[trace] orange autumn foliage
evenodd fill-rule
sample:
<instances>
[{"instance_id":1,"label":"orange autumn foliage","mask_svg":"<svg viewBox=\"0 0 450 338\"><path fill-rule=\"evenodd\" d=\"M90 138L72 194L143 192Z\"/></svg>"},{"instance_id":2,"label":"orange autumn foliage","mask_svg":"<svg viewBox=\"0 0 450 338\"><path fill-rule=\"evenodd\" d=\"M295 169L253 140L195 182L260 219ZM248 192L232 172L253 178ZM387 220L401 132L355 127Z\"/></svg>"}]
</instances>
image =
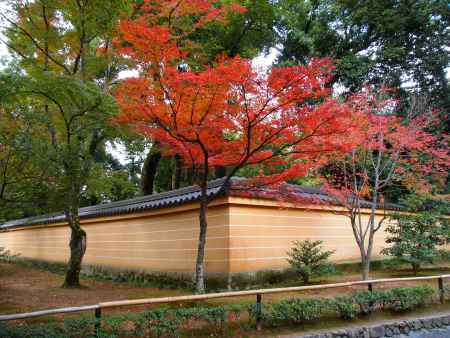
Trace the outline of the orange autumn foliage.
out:
<instances>
[{"instance_id":1,"label":"orange autumn foliage","mask_svg":"<svg viewBox=\"0 0 450 338\"><path fill-rule=\"evenodd\" d=\"M180 154L186 163L203 170L207 167L252 165L264 163L284 179L304 174L323 155L349 146L349 140L342 135L352 126L351 109L330 97L330 90L326 87L333 67L329 59L314 60L310 65L275 69L270 74L259 74L252 69L250 61L237 58L231 59L222 58L212 67L207 67L199 72L180 72L177 66L165 63L159 66L157 73L152 66L144 76L124 80L115 94L121 110L117 122L135 126L137 131L164 145L167 152ZM275 168L285 167L281 172Z\"/></svg>"},{"instance_id":2,"label":"orange autumn foliage","mask_svg":"<svg viewBox=\"0 0 450 338\"><path fill-rule=\"evenodd\" d=\"M136 131L163 145L166 153L182 155L184 163L204 172L210 167L223 166L238 168L247 165L265 164L267 172L278 180L304 175L325 154L349 146L349 140L341 136L353 125L351 110L331 97L331 92L328 86L334 67L331 59L316 59L306 66L274 68L267 74L259 73L252 68L250 60L222 57L213 65L194 71L188 69L180 70L187 54L174 37L184 35L179 22L190 22L195 18L193 26L188 28L188 33L216 18L223 20L227 11L244 11L240 6L216 7L212 1L146 1L140 10L146 13L134 20L121 22L121 43L118 50L121 55L131 60L140 72L140 76L123 80L116 91L116 97L122 112L115 122L134 126ZM178 20L178 26L173 23Z\"/></svg>"},{"instance_id":3,"label":"orange autumn foliage","mask_svg":"<svg viewBox=\"0 0 450 338\"><path fill-rule=\"evenodd\" d=\"M186 37L194 30L217 18L223 19L222 12L243 10L238 6L216 7L214 1L195 1L196 6L192 6L183 1L145 1L149 7L142 9L146 14L133 20L123 21L120 26L121 40L115 43L119 54L130 61L139 72L139 76L123 79L114 93L121 111L115 122L133 127L136 131L162 146L166 155L178 154L186 166L190 166L198 175L198 184L201 188L200 207L200 227L196 269L196 285L199 292L204 291L204 261L207 221L206 212L209 202L225 188L234 174L243 167L253 167L260 172L254 180L261 184L276 184L291 178L303 176L336 152L349 149L352 145L351 139L344 136L356 125L351 108L332 97L329 85L334 67L331 59L314 59L308 65L276 68L266 73L259 72L252 68L251 61L236 57L219 57L213 65L203 66L189 65L186 60L196 60ZM215 194L208 194L207 182L211 169L218 166L230 168L222 185Z\"/></svg>"}]
</instances>

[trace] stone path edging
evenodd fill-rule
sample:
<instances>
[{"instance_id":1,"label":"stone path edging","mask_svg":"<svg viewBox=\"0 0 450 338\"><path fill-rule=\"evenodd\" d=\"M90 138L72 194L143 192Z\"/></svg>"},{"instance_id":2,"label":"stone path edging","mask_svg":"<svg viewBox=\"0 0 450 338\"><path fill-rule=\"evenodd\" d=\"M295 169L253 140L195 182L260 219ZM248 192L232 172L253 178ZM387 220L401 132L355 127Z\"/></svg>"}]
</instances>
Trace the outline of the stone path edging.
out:
<instances>
[{"instance_id":1,"label":"stone path edging","mask_svg":"<svg viewBox=\"0 0 450 338\"><path fill-rule=\"evenodd\" d=\"M355 328L341 329L323 333L310 334L298 337L309 338L372 338L393 337L401 335L407 335L412 332L426 329L427 330L446 327L446 326L450 326L450 313L437 316L436 315L422 318L387 323Z\"/></svg>"}]
</instances>

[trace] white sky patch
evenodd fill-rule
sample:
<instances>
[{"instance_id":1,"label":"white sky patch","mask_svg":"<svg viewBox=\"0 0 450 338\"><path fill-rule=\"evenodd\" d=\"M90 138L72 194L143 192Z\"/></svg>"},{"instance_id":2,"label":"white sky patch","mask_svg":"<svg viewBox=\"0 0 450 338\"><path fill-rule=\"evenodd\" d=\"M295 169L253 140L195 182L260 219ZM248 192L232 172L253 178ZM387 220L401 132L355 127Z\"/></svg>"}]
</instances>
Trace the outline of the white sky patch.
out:
<instances>
[{"instance_id":1,"label":"white sky patch","mask_svg":"<svg viewBox=\"0 0 450 338\"><path fill-rule=\"evenodd\" d=\"M270 48L269 52L267 55L263 53L262 53L256 57L252 60L252 65L255 69L263 71L266 71L272 66L276 59L280 54L279 50L276 48Z\"/></svg>"},{"instance_id":2,"label":"white sky patch","mask_svg":"<svg viewBox=\"0 0 450 338\"><path fill-rule=\"evenodd\" d=\"M129 154L124 144L123 144L119 142L109 142L109 140L106 144L106 151L114 156L121 164L125 164L129 162L131 160L130 159L128 155Z\"/></svg>"},{"instance_id":3,"label":"white sky patch","mask_svg":"<svg viewBox=\"0 0 450 338\"><path fill-rule=\"evenodd\" d=\"M138 70L123 70L125 71L121 71L118 75L118 77L120 80L132 77L138 77L139 75L139 74Z\"/></svg>"},{"instance_id":4,"label":"white sky patch","mask_svg":"<svg viewBox=\"0 0 450 338\"><path fill-rule=\"evenodd\" d=\"M334 98L338 98L339 97L347 92L348 92L348 88L346 87L341 83L334 83L333 86L333 90L332 94Z\"/></svg>"},{"instance_id":5,"label":"white sky patch","mask_svg":"<svg viewBox=\"0 0 450 338\"><path fill-rule=\"evenodd\" d=\"M8 60L10 57L6 45L1 42L0 43L0 70L5 67L8 62ZM2 34L0 34L0 39L2 39L4 38Z\"/></svg>"},{"instance_id":6,"label":"white sky patch","mask_svg":"<svg viewBox=\"0 0 450 338\"><path fill-rule=\"evenodd\" d=\"M4 43L0 41L0 70L5 67L5 65L8 61L9 58L10 60L10 55L7 47ZM5 36L3 35L1 31L4 26L6 26L6 23L2 20L4 19L0 18L0 38L1 40L5 40ZM0 10L3 14L4 13L9 10L7 4L3 3L2 4L0 0Z\"/></svg>"}]
</instances>

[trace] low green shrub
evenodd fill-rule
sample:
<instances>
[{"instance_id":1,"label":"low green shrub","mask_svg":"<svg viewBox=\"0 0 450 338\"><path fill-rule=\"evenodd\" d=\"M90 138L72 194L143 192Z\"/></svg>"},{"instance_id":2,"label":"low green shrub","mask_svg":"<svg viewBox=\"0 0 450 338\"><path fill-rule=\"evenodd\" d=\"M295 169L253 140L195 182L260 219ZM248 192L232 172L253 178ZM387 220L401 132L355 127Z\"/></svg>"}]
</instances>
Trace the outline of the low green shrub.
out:
<instances>
[{"instance_id":1,"label":"low green shrub","mask_svg":"<svg viewBox=\"0 0 450 338\"><path fill-rule=\"evenodd\" d=\"M386 292L380 291L362 291L356 292L353 296L353 300L357 305L359 309L358 314L366 315L372 312L378 308L383 308L385 302L387 298Z\"/></svg>"},{"instance_id":2,"label":"low green shrub","mask_svg":"<svg viewBox=\"0 0 450 338\"><path fill-rule=\"evenodd\" d=\"M267 270L259 271L254 274L244 273L236 273L231 276L231 289L236 290L242 290L254 288L258 287L262 287L276 285L298 285L298 276L296 272L290 268L281 270ZM207 286L209 290L212 286Z\"/></svg>"},{"instance_id":3,"label":"low green shrub","mask_svg":"<svg viewBox=\"0 0 450 338\"><path fill-rule=\"evenodd\" d=\"M359 311L356 303L354 297L350 296L338 296L333 299L330 303L340 318L348 320L353 319L359 314Z\"/></svg>"},{"instance_id":4,"label":"low green shrub","mask_svg":"<svg viewBox=\"0 0 450 338\"><path fill-rule=\"evenodd\" d=\"M13 254L8 250L3 247L0 247L0 261L5 262L12 262L20 256L16 255Z\"/></svg>"},{"instance_id":5,"label":"low green shrub","mask_svg":"<svg viewBox=\"0 0 450 338\"><path fill-rule=\"evenodd\" d=\"M5 338L61 338L65 337L64 333L64 329L59 326L55 324L26 325L21 325L13 326L0 322L0 337Z\"/></svg>"},{"instance_id":6,"label":"low green shrub","mask_svg":"<svg viewBox=\"0 0 450 338\"><path fill-rule=\"evenodd\" d=\"M349 320L376 310L408 311L418 307L433 299L434 289L429 286L419 286L397 288L389 290L363 291L348 295L335 297L330 299L320 298L293 298L270 303L262 303L261 316L265 326L277 326L304 323L329 317L338 316L343 319ZM186 308L167 308L151 310L140 313L136 313L102 317L101 328L98 333L100 337L177 337L188 331L192 336L192 331L200 330L203 335L220 336L227 332L230 324L238 322L240 328L241 313L246 308L242 305L238 304L230 306L202 306ZM44 325L23 325L13 326L0 323L0 338L38 337L58 338L62 337L75 338L89 337L93 335L96 321L92 316L72 317L67 319L62 323L48 323ZM256 304L250 304L247 309L251 323L255 321L257 316L257 309Z\"/></svg>"},{"instance_id":7,"label":"low green shrub","mask_svg":"<svg viewBox=\"0 0 450 338\"><path fill-rule=\"evenodd\" d=\"M435 292L433 288L429 286L418 286L416 287L404 287L392 289L387 291L386 300L386 308L396 312L401 312L408 311L426 303L427 301L431 299Z\"/></svg>"},{"instance_id":8,"label":"low green shrub","mask_svg":"<svg viewBox=\"0 0 450 338\"><path fill-rule=\"evenodd\" d=\"M264 285L273 285L285 283L287 281L293 281L298 282L298 277L296 271L290 268L286 269L280 270L270 270L258 271L256 274L256 279L257 283Z\"/></svg>"},{"instance_id":9,"label":"low green shrub","mask_svg":"<svg viewBox=\"0 0 450 338\"><path fill-rule=\"evenodd\" d=\"M444 295L445 299L450 299L450 285L448 284L444 284Z\"/></svg>"},{"instance_id":10,"label":"low green shrub","mask_svg":"<svg viewBox=\"0 0 450 338\"><path fill-rule=\"evenodd\" d=\"M302 323L315 320L322 318L328 307L329 302L325 299L317 298L291 298L293 299L284 300L271 304L263 305L261 314L265 325L270 326L276 326L287 323ZM250 318L256 321L257 313L256 305L253 304L248 307Z\"/></svg>"},{"instance_id":11,"label":"low green shrub","mask_svg":"<svg viewBox=\"0 0 450 338\"><path fill-rule=\"evenodd\" d=\"M406 287L396 288L386 291L382 290L369 292L371 291L358 292L350 296L340 296L333 299L331 303L338 315L343 319L352 319L360 315L367 315L376 309L385 310L391 310L395 312L409 311L419 306L424 304L431 299L435 292L433 288L429 286L419 286L415 287Z\"/></svg>"},{"instance_id":12,"label":"low green shrub","mask_svg":"<svg viewBox=\"0 0 450 338\"><path fill-rule=\"evenodd\" d=\"M288 257L287 260L294 271L296 271L301 278L304 284L308 284L312 277L319 277L326 274L334 273L336 270L335 264L328 260L330 256L335 252L333 251L324 251L322 245L324 241L317 240L319 241L304 240L306 241L294 241L293 246L287 253Z\"/></svg>"},{"instance_id":13,"label":"low green shrub","mask_svg":"<svg viewBox=\"0 0 450 338\"><path fill-rule=\"evenodd\" d=\"M148 332L150 332L148 323L145 316L146 312L142 313L109 316L102 319L100 328L97 333L99 338L111 338L140 337L149 336ZM85 337L92 337L94 331L95 324L87 325L86 330L91 333L84 336Z\"/></svg>"},{"instance_id":14,"label":"low green shrub","mask_svg":"<svg viewBox=\"0 0 450 338\"><path fill-rule=\"evenodd\" d=\"M182 323L182 319L178 316L173 313L169 310L158 310L154 311L146 311L144 314L144 319L145 327L152 333L157 337L176 336L180 328Z\"/></svg>"},{"instance_id":15,"label":"low green shrub","mask_svg":"<svg viewBox=\"0 0 450 338\"><path fill-rule=\"evenodd\" d=\"M81 316L74 318L65 318L63 325L63 330L65 337L69 338L88 337L92 335L95 324L95 318L90 316ZM58 329L56 326L55 328L56 332Z\"/></svg>"},{"instance_id":16,"label":"low green shrub","mask_svg":"<svg viewBox=\"0 0 450 338\"><path fill-rule=\"evenodd\" d=\"M189 289L193 288L193 284L192 280L189 276L160 273L150 273L134 271L113 271L99 267L90 267L90 268L82 272L82 276L92 278L99 280L109 280L118 283L128 283L144 287L155 287L165 289Z\"/></svg>"},{"instance_id":17,"label":"low green shrub","mask_svg":"<svg viewBox=\"0 0 450 338\"><path fill-rule=\"evenodd\" d=\"M409 287L397 288L386 291L382 290L372 291L360 291L350 295L338 296L331 299L309 298L295 298L281 301L270 304L264 304L262 308L262 318L265 324L269 326L278 326L287 323L301 323L320 319L328 315L333 315L333 313L342 319L349 320L353 319L361 315L366 315L376 310L408 311L414 309L430 300L435 293L432 287L426 286L420 286L416 287ZM256 305L251 304L248 309L251 318L255 320L257 315Z\"/></svg>"},{"instance_id":18,"label":"low green shrub","mask_svg":"<svg viewBox=\"0 0 450 338\"><path fill-rule=\"evenodd\" d=\"M278 326L279 325L286 320L286 317L278 311L273 311L273 304L262 304L261 313L261 318L265 326L270 327ZM247 306L247 310L249 315L249 319L254 322L256 321L258 315L257 308L256 304L251 304Z\"/></svg>"},{"instance_id":19,"label":"low green shrub","mask_svg":"<svg viewBox=\"0 0 450 338\"><path fill-rule=\"evenodd\" d=\"M6 258L10 256L10 254L9 250L4 249L6 248L0 247L0 258L2 259Z\"/></svg>"},{"instance_id":20,"label":"low green shrub","mask_svg":"<svg viewBox=\"0 0 450 338\"><path fill-rule=\"evenodd\" d=\"M311 298L313 299L294 298L294 299L283 300L273 306L273 311L280 313L280 315L285 317L285 319L293 322L298 323L320 319L322 316L327 304L324 300Z\"/></svg>"},{"instance_id":21,"label":"low green shrub","mask_svg":"<svg viewBox=\"0 0 450 338\"><path fill-rule=\"evenodd\" d=\"M20 255L11 255L8 250L6 255L0 257L0 261L7 263L17 264L23 267L30 268L35 268L48 271L56 274L60 274L60 275L64 274L66 269L67 265L66 263L56 262L50 262L39 260L28 258L21 257Z\"/></svg>"}]
</instances>

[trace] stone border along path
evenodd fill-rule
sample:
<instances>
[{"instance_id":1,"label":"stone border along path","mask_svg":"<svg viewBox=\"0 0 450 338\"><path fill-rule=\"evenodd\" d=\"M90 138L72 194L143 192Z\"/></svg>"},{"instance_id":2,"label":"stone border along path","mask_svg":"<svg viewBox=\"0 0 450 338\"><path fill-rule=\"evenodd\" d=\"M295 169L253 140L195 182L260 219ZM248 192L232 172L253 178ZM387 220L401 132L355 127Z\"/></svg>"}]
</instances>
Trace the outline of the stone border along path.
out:
<instances>
[{"instance_id":1,"label":"stone border along path","mask_svg":"<svg viewBox=\"0 0 450 338\"><path fill-rule=\"evenodd\" d=\"M405 337L444 338L450 338L450 312L442 315L437 315L415 319L405 320L355 328L341 329L327 332L303 335L290 335L285 337L293 338L295 337L310 338L375 338L394 337L401 338Z\"/></svg>"}]
</instances>

